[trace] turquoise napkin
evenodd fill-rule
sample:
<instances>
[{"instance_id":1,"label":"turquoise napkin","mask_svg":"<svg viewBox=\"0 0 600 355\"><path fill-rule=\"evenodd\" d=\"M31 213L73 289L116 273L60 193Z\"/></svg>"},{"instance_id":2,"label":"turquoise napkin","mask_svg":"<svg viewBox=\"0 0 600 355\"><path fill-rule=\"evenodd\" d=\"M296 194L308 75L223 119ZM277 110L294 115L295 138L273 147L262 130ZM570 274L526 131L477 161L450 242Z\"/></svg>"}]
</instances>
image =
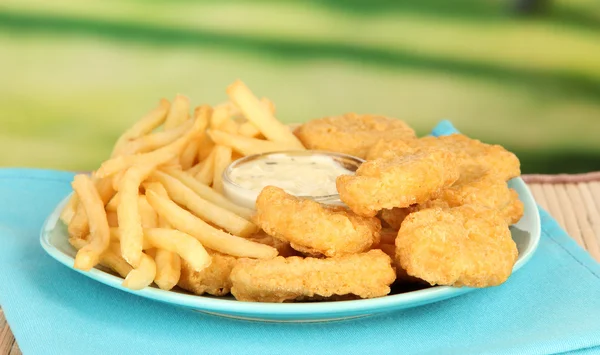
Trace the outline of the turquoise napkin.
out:
<instances>
[{"instance_id":1,"label":"turquoise napkin","mask_svg":"<svg viewBox=\"0 0 600 355\"><path fill-rule=\"evenodd\" d=\"M541 242L532 260L501 286L476 291L445 301L412 309L359 319L328 323L294 324L263 323L234 320L201 314L141 298L98 283L63 266L44 253L38 242L41 224L57 203L70 192L71 173L45 170L0 169L0 304L24 354L312 354L354 354L375 353L462 354L469 353L504 354L543 354L575 351L582 354L600 352L600 266L567 235L546 212L539 210L543 225ZM433 133L442 134L450 131L439 125Z\"/></svg>"}]
</instances>

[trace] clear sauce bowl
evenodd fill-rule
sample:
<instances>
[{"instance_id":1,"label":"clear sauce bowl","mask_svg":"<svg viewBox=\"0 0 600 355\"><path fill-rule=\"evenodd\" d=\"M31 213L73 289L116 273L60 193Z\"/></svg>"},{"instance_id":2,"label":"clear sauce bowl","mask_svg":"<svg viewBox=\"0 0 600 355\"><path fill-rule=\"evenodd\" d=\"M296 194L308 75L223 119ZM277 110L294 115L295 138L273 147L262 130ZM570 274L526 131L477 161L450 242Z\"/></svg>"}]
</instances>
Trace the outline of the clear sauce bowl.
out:
<instances>
[{"instance_id":1,"label":"clear sauce bowl","mask_svg":"<svg viewBox=\"0 0 600 355\"><path fill-rule=\"evenodd\" d=\"M308 159L312 158L317 161L332 161L332 169L343 170L345 174L353 174L364 161L363 159L349 155L340 153L322 151L308 150L306 151L286 151L265 153L247 156L239 159L233 162L227 167L223 173L223 189L225 196L234 202L244 207L254 209L256 200L262 188L253 189L242 186L236 182L233 176L235 171L245 164L249 164L261 161L265 162L271 159L284 161L289 160L290 164L293 164L292 160L299 159ZM339 197L338 192L331 194L318 195L310 194L295 194L297 197L308 198L324 204L343 205ZM278 186L277 181L268 185L280 187L285 189L284 183ZM307 173L306 180L302 183L310 183L311 175ZM335 191L335 181L333 181L333 191Z\"/></svg>"}]
</instances>

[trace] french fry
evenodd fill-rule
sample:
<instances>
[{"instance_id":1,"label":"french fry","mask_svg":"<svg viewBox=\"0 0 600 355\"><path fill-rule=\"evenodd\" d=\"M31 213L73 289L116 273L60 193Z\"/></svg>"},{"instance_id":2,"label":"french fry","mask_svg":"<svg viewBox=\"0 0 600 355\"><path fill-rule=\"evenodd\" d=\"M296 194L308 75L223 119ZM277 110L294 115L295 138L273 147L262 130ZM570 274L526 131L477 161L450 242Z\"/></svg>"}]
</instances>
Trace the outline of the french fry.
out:
<instances>
[{"instance_id":1,"label":"french fry","mask_svg":"<svg viewBox=\"0 0 600 355\"><path fill-rule=\"evenodd\" d=\"M120 243L122 238L122 234L119 228L110 228L110 237L111 243L116 242ZM145 239L144 238L142 245L142 249L144 250L148 250L154 247ZM119 253L120 255L120 251L119 249Z\"/></svg>"},{"instance_id":2,"label":"french fry","mask_svg":"<svg viewBox=\"0 0 600 355\"><path fill-rule=\"evenodd\" d=\"M201 170L205 163L206 162L199 162L190 168L186 170L186 174L187 173L191 175L195 175Z\"/></svg>"},{"instance_id":3,"label":"french fry","mask_svg":"<svg viewBox=\"0 0 600 355\"><path fill-rule=\"evenodd\" d=\"M134 140L130 141L123 146L122 153L124 155L129 155L148 152L158 149L173 142L182 136L187 131L193 126L193 120L187 120L177 127L163 131L158 132L145 135Z\"/></svg>"},{"instance_id":4,"label":"french fry","mask_svg":"<svg viewBox=\"0 0 600 355\"><path fill-rule=\"evenodd\" d=\"M144 184L145 191L152 190L160 196L167 198L169 198L168 192L167 191L163 185L159 182L148 182ZM159 228L171 228L171 226L165 218L159 215L158 216L158 224Z\"/></svg>"},{"instance_id":5,"label":"french fry","mask_svg":"<svg viewBox=\"0 0 600 355\"><path fill-rule=\"evenodd\" d=\"M213 183L212 182L213 189L220 193L223 193L223 187L222 176L224 171L231 162L232 152L232 147L217 145L214 149L215 153L214 160Z\"/></svg>"},{"instance_id":6,"label":"french fry","mask_svg":"<svg viewBox=\"0 0 600 355\"><path fill-rule=\"evenodd\" d=\"M199 240L204 246L225 254L242 257L269 259L275 257L278 253L275 248L226 233L211 226L194 215L178 206L175 202L160 196L151 190L146 193L148 201L159 215L165 217L170 224L176 229L188 234Z\"/></svg>"},{"instance_id":7,"label":"french fry","mask_svg":"<svg viewBox=\"0 0 600 355\"><path fill-rule=\"evenodd\" d=\"M125 279L122 284L123 286L133 290L139 290L144 288L150 285L153 281L155 277L156 273L156 264L153 259L146 254L142 253L140 258L139 267L131 270Z\"/></svg>"},{"instance_id":8,"label":"french fry","mask_svg":"<svg viewBox=\"0 0 600 355\"><path fill-rule=\"evenodd\" d=\"M142 226L144 228L154 228L158 226L158 218L157 214L154 210L149 204L146 198L143 194L138 197L138 205L140 213Z\"/></svg>"},{"instance_id":9,"label":"french fry","mask_svg":"<svg viewBox=\"0 0 600 355\"><path fill-rule=\"evenodd\" d=\"M181 273L181 258L175 253L160 249L152 249L146 252L155 260L157 270L154 281L162 290L170 290L178 284Z\"/></svg>"},{"instance_id":10,"label":"french fry","mask_svg":"<svg viewBox=\"0 0 600 355\"><path fill-rule=\"evenodd\" d=\"M210 137L204 131L204 136L201 142L200 143L198 153L198 158L199 162L202 162L211 154L215 144L214 143Z\"/></svg>"},{"instance_id":11,"label":"french fry","mask_svg":"<svg viewBox=\"0 0 600 355\"><path fill-rule=\"evenodd\" d=\"M251 122L245 122L241 124L240 123L237 134L241 136L252 138L254 138L258 137L261 133Z\"/></svg>"},{"instance_id":12,"label":"french fry","mask_svg":"<svg viewBox=\"0 0 600 355\"><path fill-rule=\"evenodd\" d=\"M169 100L161 99L158 107L153 110L137 122L119 137L113 149L111 156L112 159L121 153L121 150L128 141L138 138L153 131L156 128L162 124L165 120L170 107Z\"/></svg>"},{"instance_id":13,"label":"french fry","mask_svg":"<svg viewBox=\"0 0 600 355\"><path fill-rule=\"evenodd\" d=\"M193 269L197 271L201 271L210 265L212 259L203 246L198 240L191 236L178 230L158 228L152 228L148 229L144 229L144 234L150 244L159 250L163 250L175 253L188 262Z\"/></svg>"},{"instance_id":14,"label":"french fry","mask_svg":"<svg viewBox=\"0 0 600 355\"><path fill-rule=\"evenodd\" d=\"M172 200L180 205L185 207L191 212L205 221L213 224L235 235L246 237L258 232L259 228L253 223L226 209L204 199L197 194L178 179L160 171L154 171L153 176L156 180L160 181L167 191L169 196Z\"/></svg>"},{"instance_id":15,"label":"french fry","mask_svg":"<svg viewBox=\"0 0 600 355\"><path fill-rule=\"evenodd\" d=\"M95 175L102 178L113 175L118 172L125 170L136 164L142 165L147 164L151 164L165 154L173 153L176 157L181 154L183 150L191 140L205 130L210 116L211 110L209 106L201 106L199 115L194 121L193 126L182 136L173 142L152 152L125 156L119 156L103 162Z\"/></svg>"},{"instance_id":16,"label":"french fry","mask_svg":"<svg viewBox=\"0 0 600 355\"><path fill-rule=\"evenodd\" d=\"M116 211L107 211L107 219L109 226L109 227L114 228L118 227L118 217Z\"/></svg>"},{"instance_id":17,"label":"french fry","mask_svg":"<svg viewBox=\"0 0 600 355\"><path fill-rule=\"evenodd\" d=\"M237 205L232 202L222 195L214 191L213 189L197 180L192 176L185 172L171 169L160 169L165 173L177 179L189 188L202 198L234 213L242 217L247 220L251 220L253 213L251 210ZM153 175L153 177L162 172L156 171ZM159 184L163 189L165 188Z\"/></svg>"},{"instance_id":18,"label":"french fry","mask_svg":"<svg viewBox=\"0 0 600 355\"><path fill-rule=\"evenodd\" d=\"M124 259L131 265L136 268L140 265L142 254L143 233L142 224L138 201L139 188L141 184L152 172L158 166L172 159L175 153L168 151L163 151L161 156L157 156L155 161L142 165L135 165L127 170L123 178L119 187L120 197L120 203L117 208L118 222L122 235L121 244L121 253Z\"/></svg>"},{"instance_id":19,"label":"french fry","mask_svg":"<svg viewBox=\"0 0 600 355\"><path fill-rule=\"evenodd\" d=\"M132 268L119 254L120 250L120 246L116 243L111 243L105 252L100 256L100 260L99 264L106 267L110 268L116 272L124 278L128 275ZM69 242L75 249L79 250L83 248L88 243L83 239L73 238L69 238Z\"/></svg>"},{"instance_id":20,"label":"french fry","mask_svg":"<svg viewBox=\"0 0 600 355\"><path fill-rule=\"evenodd\" d=\"M112 176L112 186L115 191L118 191L119 186L122 179L125 173L125 170L123 170L118 172Z\"/></svg>"},{"instance_id":21,"label":"french fry","mask_svg":"<svg viewBox=\"0 0 600 355\"><path fill-rule=\"evenodd\" d=\"M216 106L213 111L210 122L211 129L220 130L230 133L236 133L238 129L237 123L232 120L231 117L235 110L237 111L235 107L232 103L228 103Z\"/></svg>"},{"instance_id":22,"label":"french fry","mask_svg":"<svg viewBox=\"0 0 600 355\"><path fill-rule=\"evenodd\" d=\"M82 205L88 220L90 233L89 243L79 250L76 255L74 267L81 270L89 270L99 262L101 254L108 248L110 239L110 232L106 214L104 208L104 204L92 179L83 173L75 176L72 183L72 187L79 197L81 206Z\"/></svg>"},{"instance_id":23,"label":"french fry","mask_svg":"<svg viewBox=\"0 0 600 355\"><path fill-rule=\"evenodd\" d=\"M144 187L146 192L150 190L154 191L156 193L160 196L167 198L169 198L169 195L163 184L157 181L152 180L154 181L144 183ZM155 173L160 173L159 171L155 171L154 173L153 171L152 178L156 177L155 176Z\"/></svg>"},{"instance_id":24,"label":"french fry","mask_svg":"<svg viewBox=\"0 0 600 355\"><path fill-rule=\"evenodd\" d=\"M269 141L229 134L225 132L213 130L209 130L208 134L217 145L221 145L228 146L245 156L250 155L271 152L289 150L298 150L298 149L287 144Z\"/></svg>"},{"instance_id":25,"label":"french fry","mask_svg":"<svg viewBox=\"0 0 600 355\"><path fill-rule=\"evenodd\" d=\"M117 210L117 208L120 202L120 194L118 191L109 201L106 205L105 208L107 212L116 212Z\"/></svg>"},{"instance_id":26,"label":"french fry","mask_svg":"<svg viewBox=\"0 0 600 355\"><path fill-rule=\"evenodd\" d=\"M76 213L77 207L79 203L79 200L76 194L73 193L70 197L67 203L61 212L60 219L64 224L69 225L70 222L73 218Z\"/></svg>"},{"instance_id":27,"label":"french fry","mask_svg":"<svg viewBox=\"0 0 600 355\"><path fill-rule=\"evenodd\" d=\"M232 101L240 108L246 118L255 125L268 140L283 143L293 148L300 150L304 150L305 148L295 135L290 131L288 127L275 118L268 108L262 105L261 103L245 84L242 81L238 80L227 88L227 93Z\"/></svg>"},{"instance_id":28,"label":"french fry","mask_svg":"<svg viewBox=\"0 0 600 355\"><path fill-rule=\"evenodd\" d=\"M180 125L187 120L189 116L190 104L189 100L185 95L178 94L175 98L167 115L164 126L165 129L170 129L176 127Z\"/></svg>"},{"instance_id":29,"label":"french fry","mask_svg":"<svg viewBox=\"0 0 600 355\"><path fill-rule=\"evenodd\" d=\"M261 104L273 115L275 115L276 111L276 108L274 103L269 99L265 97L264 97L260 99Z\"/></svg>"},{"instance_id":30,"label":"french fry","mask_svg":"<svg viewBox=\"0 0 600 355\"><path fill-rule=\"evenodd\" d=\"M215 153L214 148L210 155L203 161L203 165L199 172L195 176L196 180L208 186L212 183L214 174Z\"/></svg>"},{"instance_id":31,"label":"french fry","mask_svg":"<svg viewBox=\"0 0 600 355\"><path fill-rule=\"evenodd\" d=\"M89 233L89 224L87 215L83 205L80 202L75 213L68 226L68 232L70 236L77 238L82 238ZM115 191L112 186L111 178L104 178L100 179L96 177L91 177L97 192L104 206L114 195Z\"/></svg>"},{"instance_id":32,"label":"french fry","mask_svg":"<svg viewBox=\"0 0 600 355\"><path fill-rule=\"evenodd\" d=\"M182 170L187 170L192 167L196 160L200 143L200 139L193 139L183 151L180 158L180 162Z\"/></svg>"},{"instance_id":33,"label":"french fry","mask_svg":"<svg viewBox=\"0 0 600 355\"><path fill-rule=\"evenodd\" d=\"M240 123L237 134L243 136L253 138L258 138L261 134L260 130L250 121L245 121L247 122ZM276 114L275 113L275 105L267 98L262 98L260 101L263 106L267 108L272 115Z\"/></svg>"}]
</instances>

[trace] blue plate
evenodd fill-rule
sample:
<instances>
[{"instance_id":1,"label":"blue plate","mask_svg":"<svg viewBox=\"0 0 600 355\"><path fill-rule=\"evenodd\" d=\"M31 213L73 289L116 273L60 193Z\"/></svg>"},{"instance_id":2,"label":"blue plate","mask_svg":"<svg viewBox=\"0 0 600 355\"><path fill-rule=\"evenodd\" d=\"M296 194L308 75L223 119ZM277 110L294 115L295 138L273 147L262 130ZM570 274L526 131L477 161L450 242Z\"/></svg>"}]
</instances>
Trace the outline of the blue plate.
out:
<instances>
[{"instance_id":1,"label":"blue plate","mask_svg":"<svg viewBox=\"0 0 600 355\"><path fill-rule=\"evenodd\" d=\"M290 303L261 303L237 301L231 297L198 296L179 290L165 291L153 286L137 291L130 290L121 286L123 279L109 270L99 266L88 272L73 269L74 259L76 251L68 242L68 234L65 226L59 219L60 212L68 199L64 199L56 208L47 219L42 229L40 239L41 245L49 255L68 267L93 279L120 290L151 299L194 310L216 315L248 320L284 322L307 322L339 320L410 308L443 300L476 290L472 288L458 288L441 286L412 290L394 290L398 293L379 298L359 300L322 302ZM535 201L528 188L521 178L510 180L509 185L517 191L520 199L524 204L524 216L517 224L511 227L512 236L518 247L519 256L512 272L521 268L532 256L539 242L541 229L539 215Z\"/></svg>"}]
</instances>

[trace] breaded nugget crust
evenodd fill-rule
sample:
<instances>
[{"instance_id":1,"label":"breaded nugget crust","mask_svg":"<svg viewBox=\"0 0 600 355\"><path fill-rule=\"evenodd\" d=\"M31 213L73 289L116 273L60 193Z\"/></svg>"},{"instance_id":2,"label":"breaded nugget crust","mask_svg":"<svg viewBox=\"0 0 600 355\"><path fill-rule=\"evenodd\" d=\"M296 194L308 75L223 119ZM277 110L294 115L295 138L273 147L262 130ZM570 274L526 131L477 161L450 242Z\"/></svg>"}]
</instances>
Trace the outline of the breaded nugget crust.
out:
<instances>
[{"instance_id":1,"label":"breaded nugget crust","mask_svg":"<svg viewBox=\"0 0 600 355\"><path fill-rule=\"evenodd\" d=\"M294 256L299 256L300 254L295 250L291 247L289 242L276 238L268 234L261 229L259 232L247 238L248 239L256 242L274 247L278 251L278 255L283 257Z\"/></svg>"},{"instance_id":2,"label":"breaded nugget crust","mask_svg":"<svg viewBox=\"0 0 600 355\"><path fill-rule=\"evenodd\" d=\"M445 201L449 207L456 207L467 204L476 204L495 209L499 211L509 225L515 223L522 217L523 211L523 203L518 199L518 195L515 190L508 187L505 181L495 176L484 176L473 180L458 182L446 189L440 194L439 199Z\"/></svg>"},{"instance_id":3,"label":"breaded nugget crust","mask_svg":"<svg viewBox=\"0 0 600 355\"><path fill-rule=\"evenodd\" d=\"M456 155L461 173L461 178L471 179L473 175L478 176L486 174L493 174L506 181L512 178L520 175L520 163L517 157L502 146L485 144L478 140L469 138L461 134L452 134L452 135L437 137L429 136L418 139L407 140L405 139L391 139L387 140L383 139L373 145L367 155L368 160L383 158L388 158L400 155L413 154L424 149L444 149L452 151Z\"/></svg>"},{"instance_id":4,"label":"breaded nugget crust","mask_svg":"<svg viewBox=\"0 0 600 355\"><path fill-rule=\"evenodd\" d=\"M348 113L343 115L323 118L310 121L297 128L294 133L308 149L322 150L339 152L365 158L369 149L379 140L383 138L392 139L415 139L415 131L401 120L377 115L360 115L353 113Z\"/></svg>"},{"instance_id":5,"label":"breaded nugget crust","mask_svg":"<svg viewBox=\"0 0 600 355\"><path fill-rule=\"evenodd\" d=\"M375 216L377 212L385 208L390 209L394 207L407 207L414 204L422 203L438 196L441 190L449 186L457 180L459 176L455 155L447 150L424 150L414 154L401 156L389 159L379 159L363 163L356 172L355 176L344 175L337 177L336 184L341 200L360 216Z\"/></svg>"},{"instance_id":6,"label":"breaded nugget crust","mask_svg":"<svg viewBox=\"0 0 600 355\"><path fill-rule=\"evenodd\" d=\"M193 270L187 262L182 259L181 274L178 284L179 287L199 295L206 293L216 296L221 296L229 294L231 287L230 273L234 266L237 262L238 258L220 253L215 251L208 251L212 258L211 265L200 272Z\"/></svg>"},{"instance_id":7,"label":"breaded nugget crust","mask_svg":"<svg viewBox=\"0 0 600 355\"><path fill-rule=\"evenodd\" d=\"M416 142L418 142L418 139L409 139L411 140L393 139L391 140L381 139L370 148L366 156L366 160L372 160L384 158L392 158L399 155L414 154L418 150L415 146ZM412 144L408 142L413 142Z\"/></svg>"},{"instance_id":8,"label":"breaded nugget crust","mask_svg":"<svg viewBox=\"0 0 600 355\"><path fill-rule=\"evenodd\" d=\"M231 278L233 285L231 292L239 301L279 302L300 299L349 295L354 295L364 298L371 298L385 296L390 292L390 285L394 282L395 276L390 257L380 250L372 250L368 252L325 259L293 257L277 257L273 259L265 260L241 259L231 273Z\"/></svg>"},{"instance_id":9,"label":"breaded nugget crust","mask_svg":"<svg viewBox=\"0 0 600 355\"><path fill-rule=\"evenodd\" d=\"M276 238L289 242L292 248L302 252L331 257L360 252L368 250L372 245L378 243L381 226L380 221L376 218L360 217L342 207L322 205L314 201L295 197L276 187L268 186L262 190L257 199L254 220L266 233Z\"/></svg>"},{"instance_id":10,"label":"breaded nugget crust","mask_svg":"<svg viewBox=\"0 0 600 355\"><path fill-rule=\"evenodd\" d=\"M480 206L466 205L445 210L438 208L426 209L410 214L404 221L396 239L396 260L409 275L422 279L433 285L444 285L478 287L494 286L503 283L510 275L517 258L518 252L507 224L495 210Z\"/></svg>"}]
</instances>

